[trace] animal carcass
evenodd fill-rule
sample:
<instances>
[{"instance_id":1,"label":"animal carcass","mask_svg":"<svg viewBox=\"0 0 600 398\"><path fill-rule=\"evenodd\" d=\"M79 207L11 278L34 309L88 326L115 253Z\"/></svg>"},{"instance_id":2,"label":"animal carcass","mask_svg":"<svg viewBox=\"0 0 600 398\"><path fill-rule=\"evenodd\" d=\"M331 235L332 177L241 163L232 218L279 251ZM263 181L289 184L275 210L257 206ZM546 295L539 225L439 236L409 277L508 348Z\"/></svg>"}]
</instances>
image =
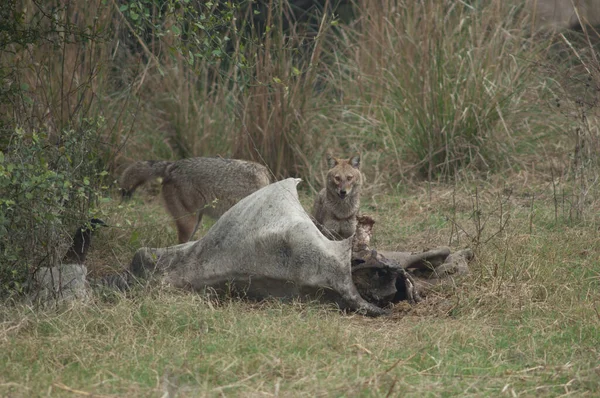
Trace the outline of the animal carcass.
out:
<instances>
[{"instance_id":1,"label":"animal carcass","mask_svg":"<svg viewBox=\"0 0 600 398\"><path fill-rule=\"evenodd\" d=\"M159 274L163 281L177 287L201 291L207 289L242 292L246 297L259 299L269 297L291 298L296 297L317 297L337 303L340 307L357 311L373 316L383 315L386 311L361 297L352 280L351 258L353 237L340 241L329 240L318 230L299 202L296 187L300 180L291 178L270 185L243 199L223 215L201 240L161 249L143 248L137 251L132 261L131 271L134 276L146 276L152 273ZM395 283L396 273L390 282Z\"/></svg>"}]
</instances>

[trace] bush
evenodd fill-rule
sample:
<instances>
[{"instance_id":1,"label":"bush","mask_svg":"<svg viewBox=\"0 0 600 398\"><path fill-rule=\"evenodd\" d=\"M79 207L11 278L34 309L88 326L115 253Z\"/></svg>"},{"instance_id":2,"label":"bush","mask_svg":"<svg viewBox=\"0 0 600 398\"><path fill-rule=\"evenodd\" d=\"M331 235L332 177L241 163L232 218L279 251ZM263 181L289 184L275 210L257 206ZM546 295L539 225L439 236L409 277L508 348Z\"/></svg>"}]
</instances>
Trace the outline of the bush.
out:
<instances>
[{"instance_id":1,"label":"bush","mask_svg":"<svg viewBox=\"0 0 600 398\"><path fill-rule=\"evenodd\" d=\"M70 240L69 235L76 225L83 225L93 214L94 206L100 197L102 180L108 173L98 172L97 139L101 124L89 123L86 129L78 131L66 131L60 134L60 142L48 143L46 133L25 133L21 128L13 134L5 152L0 152L0 269L1 290L5 291L13 289L19 290L29 273L39 267L58 264Z\"/></svg>"},{"instance_id":2,"label":"bush","mask_svg":"<svg viewBox=\"0 0 600 398\"><path fill-rule=\"evenodd\" d=\"M101 137L107 129L104 120L94 108L94 100L100 92L96 89L101 65L98 61L101 55L96 45L104 40L102 22L102 1L84 4L68 1L58 4L10 0L0 4L0 77L2 84L0 97L0 297L21 290L30 273L39 267L57 265L70 242L70 233L89 219L102 192L102 183L106 175L101 155L105 155ZM96 7L96 12L83 12L79 7Z\"/></svg>"}]
</instances>

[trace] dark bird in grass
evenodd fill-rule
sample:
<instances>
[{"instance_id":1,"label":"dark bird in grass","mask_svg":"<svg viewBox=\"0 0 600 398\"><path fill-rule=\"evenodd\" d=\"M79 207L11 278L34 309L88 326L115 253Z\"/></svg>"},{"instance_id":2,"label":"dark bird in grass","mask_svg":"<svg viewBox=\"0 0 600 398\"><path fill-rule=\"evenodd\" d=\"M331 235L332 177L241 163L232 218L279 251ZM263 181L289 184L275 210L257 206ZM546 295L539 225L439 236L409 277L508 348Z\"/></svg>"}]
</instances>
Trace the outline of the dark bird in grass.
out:
<instances>
[{"instance_id":1,"label":"dark bird in grass","mask_svg":"<svg viewBox=\"0 0 600 398\"><path fill-rule=\"evenodd\" d=\"M100 219L92 218L87 223L76 230L73 236L73 243L63 258L62 263L65 264L84 264L91 242L92 234L100 227L107 227L106 223Z\"/></svg>"}]
</instances>

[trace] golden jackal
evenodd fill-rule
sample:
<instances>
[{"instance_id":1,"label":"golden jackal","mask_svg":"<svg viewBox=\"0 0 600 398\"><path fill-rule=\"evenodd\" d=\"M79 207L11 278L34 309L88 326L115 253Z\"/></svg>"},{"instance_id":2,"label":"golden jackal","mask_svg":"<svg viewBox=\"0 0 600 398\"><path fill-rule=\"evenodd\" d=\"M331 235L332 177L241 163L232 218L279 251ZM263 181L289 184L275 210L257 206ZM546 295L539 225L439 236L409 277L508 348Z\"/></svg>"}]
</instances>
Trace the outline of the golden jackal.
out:
<instances>
[{"instance_id":1,"label":"golden jackal","mask_svg":"<svg viewBox=\"0 0 600 398\"><path fill-rule=\"evenodd\" d=\"M177 228L179 243L184 243L191 239L199 227L203 213L217 219L240 200L270 183L270 174L266 167L257 163L242 160L232 159L199 157L173 161L140 161L132 164L123 173L120 180L120 185L124 197L130 197L137 187L151 179L162 177L162 194L166 208L175 220Z\"/></svg>"},{"instance_id":2,"label":"golden jackal","mask_svg":"<svg viewBox=\"0 0 600 398\"><path fill-rule=\"evenodd\" d=\"M362 175L360 171L360 156L355 156L347 160L338 158L328 155L329 170L327 174L325 187L318 193L313 206L312 215L318 227L324 235L331 239L338 240L348 238L355 233L360 202L360 195L362 183Z\"/></svg>"}]
</instances>

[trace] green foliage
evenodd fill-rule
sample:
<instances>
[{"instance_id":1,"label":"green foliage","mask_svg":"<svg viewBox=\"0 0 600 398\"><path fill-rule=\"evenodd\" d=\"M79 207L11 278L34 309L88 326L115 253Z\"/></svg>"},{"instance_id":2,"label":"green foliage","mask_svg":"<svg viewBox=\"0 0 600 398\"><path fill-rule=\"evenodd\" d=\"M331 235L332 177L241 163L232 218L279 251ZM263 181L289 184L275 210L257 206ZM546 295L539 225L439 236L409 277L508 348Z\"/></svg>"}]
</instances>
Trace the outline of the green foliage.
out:
<instances>
[{"instance_id":1,"label":"green foliage","mask_svg":"<svg viewBox=\"0 0 600 398\"><path fill-rule=\"evenodd\" d=\"M217 154L255 160L268 166L276 176L302 175L309 178L312 160L305 155L315 153L320 146L322 135L314 134L313 119L320 116L322 95L311 90L317 83L317 68L328 24L324 22L312 36L302 35L303 26L288 15L288 2L275 2L268 8L250 1L232 2L210 2L134 1L121 6L118 11L128 20L128 31L136 37L135 51L147 57L148 70L144 70L145 86L138 91L144 105L137 136L128 149L137 152L136 146L150 149L157 157L185 157Z\"/></svg>"},{"instance_id":2,"label":"green foliage","mask_svg":"<svg viewBox=\"0 0 600 398\"><path fill-rule=\"evenodd\" d=\"M0 291L19 290L29 273L40 266L56 265L70 241L68 233L77 226L81 225L94 214L94 208L101 196L102 184L107 172L98 172L98 130L103 127L102 120L86 123L86 128L79 131L65 131L52 140L43 132L27 133L19 128L11 137L6 151L0 153Z\"/></svg>"},{"instance_id":3,"label":"green foliage","mask_svg":"<svg viewBox=\"0 0 600 398\"><path fill-rule=\"evenodd\" d=\"M241 6L236 2L207 1L203 2L168 0L133 0L121 5L118 10L129 22L144 43L151 45L156 39L168 38L160 44L166 45L167 54L173 55L177 54L184 57L189 65L193 66L197 59L213 64L218 63L227 53L227 48L231 39L229 35L237 33L237 26L234 22L236 13ZM152 56L157 55L153 51Z\"/></svg>"},{"instance_id":4,"label":"green foliage","mask_svg":"<svg viewBox=\"0 0 600 398\"><path fill-rule=\"evenodd\" d=\"M92 112L92 106L99 93L95 87L99 71L97 44L101 42L105 32L100 22L105 8L100 1L83 4L94 11L82 13L78 3L70 1L55 4L10 0L0 4L0 117L0 297L21 290L30 273L39 266L56 266L70 243L70 234L89 219L103 190L102 182L107 174L100 156L106 149L101 138L107 126L100 112Z\"/></svg>"}]
</instances>

